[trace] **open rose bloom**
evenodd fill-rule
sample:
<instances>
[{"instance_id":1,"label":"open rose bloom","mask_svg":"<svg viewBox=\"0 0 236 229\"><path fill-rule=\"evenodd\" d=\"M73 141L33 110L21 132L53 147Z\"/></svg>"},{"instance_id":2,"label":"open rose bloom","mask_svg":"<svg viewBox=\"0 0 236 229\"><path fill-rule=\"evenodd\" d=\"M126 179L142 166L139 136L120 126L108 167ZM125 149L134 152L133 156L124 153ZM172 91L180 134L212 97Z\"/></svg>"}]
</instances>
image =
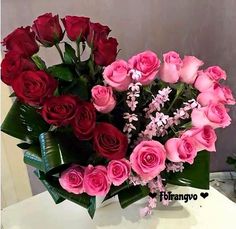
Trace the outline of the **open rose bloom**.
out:
<instances>
[{"instance_id":1,"label":"open rose bloom","mask_svg":"<svg viewBox=\"0 0 236 229\"><path fill-rule=\"evenodd\" d=\"M18 144L24 151L24 162L35 167L35 173L49 191L56 203L68 199L88 209L90 216L94 216L96 208L96 197L102 197L105 201L117 195L122 208L149 195L147 206L140 210L142 216L150 214L157 204L157 193L166 190L166 184L184 185L188 184L201 189L208 189L209 154L216 152L216 128L225 128L231 124L230 106L235 105L234 92L226 85L227 73L221 66L205 66L201 59L191 55L182 56L174 51L158 54L153 50L146 50L122 60L122 51L117 59L118 41L109 35L111 30L108 26L92 21L87 17L74 16L68 15L61 19L58 14L46 13L36 18L31 26L17 28L3 39L4 50L6 54L1 64L1 78L4 83L12 87L14 102L1 127L2 131L21 140L24 144ZM45 64L43 56L38 56L39 46L47 47L48 53L53 49L57 49L61 63L51 66ZM84 59L82 47L92 51L88 59ZM73 47L77 46L77 53Z\"/></svg>"}]
</instances>

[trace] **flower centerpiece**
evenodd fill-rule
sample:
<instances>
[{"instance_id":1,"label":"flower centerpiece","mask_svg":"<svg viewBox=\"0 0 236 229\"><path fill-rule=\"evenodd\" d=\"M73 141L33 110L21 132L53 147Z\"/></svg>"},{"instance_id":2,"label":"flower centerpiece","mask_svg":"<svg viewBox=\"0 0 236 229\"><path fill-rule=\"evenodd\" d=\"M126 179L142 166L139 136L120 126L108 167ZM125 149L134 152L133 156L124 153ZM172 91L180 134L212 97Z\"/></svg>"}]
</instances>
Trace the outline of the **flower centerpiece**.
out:
<instances>
[{"instance_id":1,"label":"flower centerpiece","mask_svg":"<svg viewBox=\"0 0 236 229\"><path fill-rule=\"evenodd\" d=\"M59 203L66 199L74 202L88 209L89 214L93 218L96 207L96 197L100 196L107 200L117 195L122 209L144 197L148 197L147 206L140 211L142 215L150 214L156 206L158 193L165 190L167 183L190 186L205 189L209 188L209 152L215 152L216 128L224 128L230 125L231 119L226 106L236 104L230 89L220 82L227 79L225 71L218 66L203 67L203 61L193 56L186 56L182 59L177 52L171 51L164 54L162 59L154 52L149 50L136 54L127 60L116 59L118 43L116 39L109 36L110 27L91 22L88 17L67 16L60 21L58 16L47 13L38 17L31 26L17 28L2 41L7 53L2 62L2 81L13 88L11 95L15 100L1 127L2 131L21 140L18 146L24 150L24 162L35 168L35 174L45 186L55 202ZM61 62L49 67L37 54L39 47L48 49L57 48ZM165 199L162 204L169 204Z\"/></svg>"}]
</instances>

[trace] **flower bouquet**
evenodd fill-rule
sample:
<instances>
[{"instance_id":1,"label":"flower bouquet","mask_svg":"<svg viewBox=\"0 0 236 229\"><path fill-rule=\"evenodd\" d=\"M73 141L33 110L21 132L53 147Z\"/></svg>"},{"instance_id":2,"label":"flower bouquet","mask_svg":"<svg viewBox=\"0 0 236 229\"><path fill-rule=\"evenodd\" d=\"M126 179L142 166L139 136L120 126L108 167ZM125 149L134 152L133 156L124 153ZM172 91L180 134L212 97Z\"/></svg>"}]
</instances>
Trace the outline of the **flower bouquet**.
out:
<instances>
[{"instance_id":1,"label":"flower bouquet","mask_svg":"<svg viewBox=\"0 0 236 229\"><path fill-rule=\"evenodd\" d=\"M35 167L35 174L45 186L55 202L59 203L66 199L74 202L88 209L89 214L93 218L96 208L96 196L104 197L104 201L117 195L122 209L147 196L147 206L140 211L142 215L150 214L156 206L159 192L165 191L167 183L179 185L185 185L205 189L209 188L209 152L215 151L216 134L214 129L227 127L231 121L226 105L234 105L235 101L229 88L219 82L226 79L226 73L218 66L212 66L202 70L198 69L204 65L202 61L193 56L185 56L182 60L177 52L171 51L164 54L162 62L153 51L144 51L133 56L128 60L116 59L118 44L116 38L109 37L110 27L91 22L87 17L67 16L61 20L64 28L60 24L58 15L48 13L38 17L31 26L17 28L2 41L6 49L6 55L2 62L2 81L13 88L11 95L15 100L1 127L2 131L23 141L18 146L24 150L24 163ZM49 67L37 54L39 47L48 49L56 47L62 62ZM168 200L163 200L163 204L168 204Z\"/></svg>"}]
</instances>

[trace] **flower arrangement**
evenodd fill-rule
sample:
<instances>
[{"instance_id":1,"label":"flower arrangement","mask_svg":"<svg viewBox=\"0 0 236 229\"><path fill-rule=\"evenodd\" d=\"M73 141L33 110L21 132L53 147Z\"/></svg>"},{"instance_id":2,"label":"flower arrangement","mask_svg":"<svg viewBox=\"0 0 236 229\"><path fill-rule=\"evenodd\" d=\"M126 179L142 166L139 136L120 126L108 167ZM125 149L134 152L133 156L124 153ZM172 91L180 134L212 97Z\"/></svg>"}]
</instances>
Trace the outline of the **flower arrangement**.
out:
<instances>
[{"instance_id":1,"label":"flower arrangement","mask_svg":"<svg viewBox=\"0 0 236 229\"><path fill-rule=\"evenodd\" d=\"M152 209L156 207L158 193L165 190L168 183L206 189L209 187L209 152L215 152L216 133L214 129L227 127L231 121L226 105L234 105L235 101L229 87L220 83L226 79L226 73L218 66L213 66L200 70L203 65L202 61L193 56L185 56L182 60L178 53L171 51L164 54L162 62L153 51L145 51L132 56L128 61L116 59L118 42L115 38L109 37L110 27L91 22L88 17L67 16L61 20L64 28L60 24L58 15L47 13L38 17L31 26L17 28L2 41L6 49L6 55L2 62L2 81L12 87L15 101L1 127L2 131L23 141L18 146L24 150L24 162L36 168L35 173L47 189L56 203L68 199L88 209L89 214L93 218L95 211L96 196L102 196L106 200L117 195L122 209L142 198L148 196L147 206L140 210L141 215L152 214ZM48 49L55 46L60 56L61 63L48 67L37 53L40 47ZM84 52L89 52L89 58L84 58ZM61 41L67 36L67 41ZM163 200L164 205L169 203Z\"/></svg>"}]
</instances>

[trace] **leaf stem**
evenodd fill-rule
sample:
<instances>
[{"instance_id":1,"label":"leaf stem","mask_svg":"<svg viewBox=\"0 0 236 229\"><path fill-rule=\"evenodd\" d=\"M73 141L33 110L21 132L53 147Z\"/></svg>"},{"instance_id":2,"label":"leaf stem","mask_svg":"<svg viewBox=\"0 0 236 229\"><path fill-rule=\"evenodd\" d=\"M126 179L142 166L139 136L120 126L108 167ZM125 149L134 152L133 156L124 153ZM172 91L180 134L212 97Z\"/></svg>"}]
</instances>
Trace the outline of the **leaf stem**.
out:
<instances>
[{"instance_id":1,"label":"leaf stem","mask_svg":"<svg viewBox=\"0 0 236 229\"><path fill-rule=\"evenodd\" d=\"M65 62L64 59L63 54L60 47L58 43L56 43L55 46L59 53L62 61L64 63Z\"/></svg>"},{"instance_id":2,"label":"leaf stem","mask_svg":"<svg viewBox=\"0 0 236 229\"><path fill-rule=\"evenodd\" d=\"M184 84L183 83L181 84L180 85L177 89L177 91L174 99L170 105L167 111L168 112L169 112L179 97L182 92L184 88Z\"/></svg>"},{"instance_id":3,"label":"leaf stem","mask_svg":"<svg viewBox=\"0 0 236 229\"><path fill-rule=\"evenodd\" d=\"M80 56L80 40L79 40L77 42L76 40L77 49L77 53L79 63L81 61Z\"/></svg>"}]
</instances>

